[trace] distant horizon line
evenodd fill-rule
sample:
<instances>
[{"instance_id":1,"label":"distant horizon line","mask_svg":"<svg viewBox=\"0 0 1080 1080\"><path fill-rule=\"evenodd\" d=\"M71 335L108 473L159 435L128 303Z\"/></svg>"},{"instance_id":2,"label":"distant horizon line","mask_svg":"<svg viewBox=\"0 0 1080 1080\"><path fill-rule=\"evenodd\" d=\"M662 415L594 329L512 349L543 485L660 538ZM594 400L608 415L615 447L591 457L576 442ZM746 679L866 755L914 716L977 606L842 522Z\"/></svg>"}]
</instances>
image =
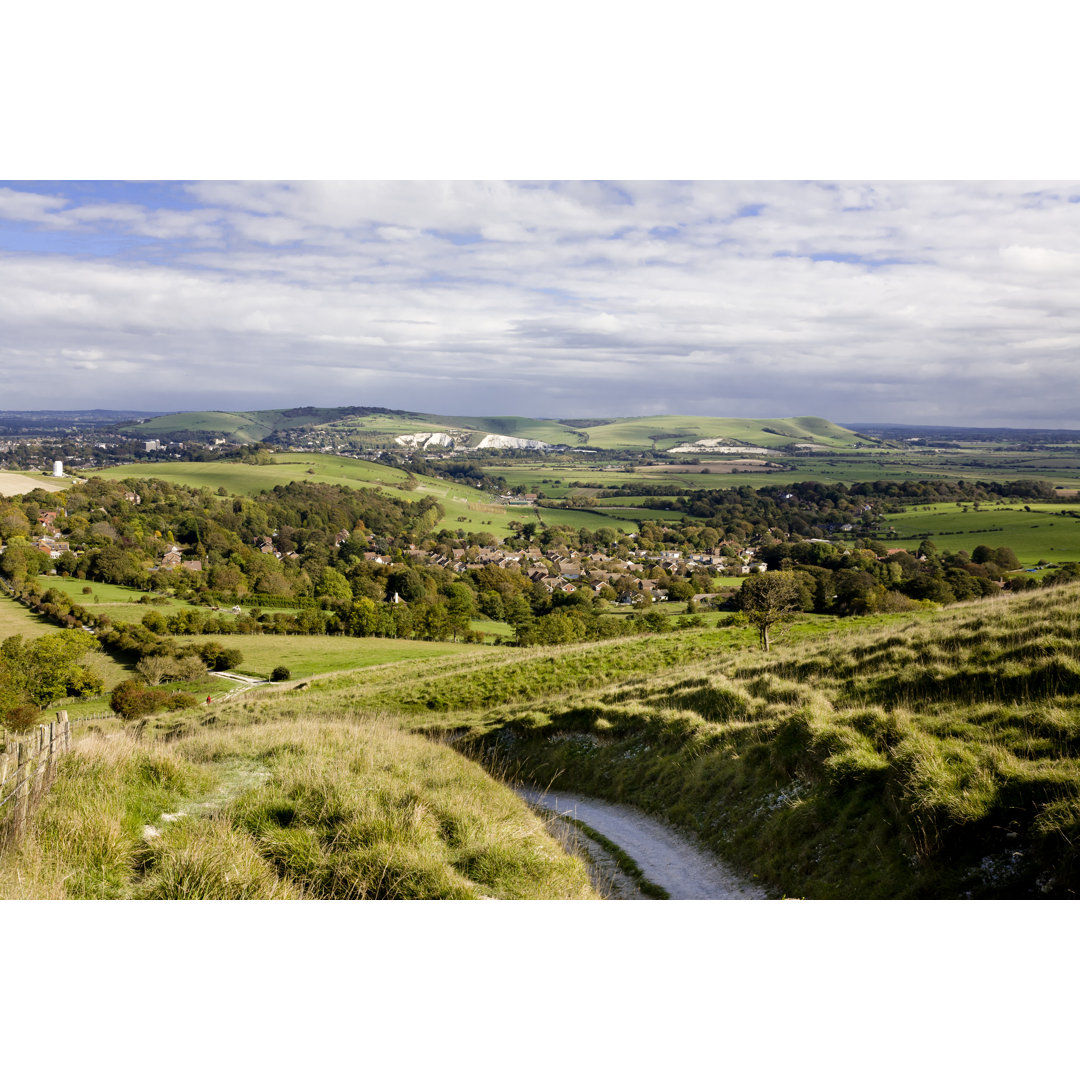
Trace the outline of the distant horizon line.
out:
<instances>
[{"instance_id":1,"label":"distant horizon line","mask_svg":"<svg viewBox=\"0 0 1080 1080\"><path fill-rule=\"evenodd\" d=\"M458 416L472 419L508 417L566 423L568 419L614 420L635 420L671 416L697 416L710 419L796 419L797 415L765 417L733 414L688 413L594 414L570 418L555 416L531 415L522 413L444 414L421 408L398 408L382 405L282 405L259 408L191 408L164 410L145 408L103 408L65 409L49 408L0 409L0 416L14 416L36 414L65 415L112 414L151 419L166 416L197 412L228 414L251 413L297 409L368 409L379 411L429 414L433 416ZM1080 432L1080 420L1077 427L1045 426L1030 424L975 423L965 422L913 423L901 420L836 420L823 416L816 417L845 428L874 426L917 429L930 431L956 429L1049 432ZM797 414L812 417L818 414Z\"/></svg>"}]
</instances>

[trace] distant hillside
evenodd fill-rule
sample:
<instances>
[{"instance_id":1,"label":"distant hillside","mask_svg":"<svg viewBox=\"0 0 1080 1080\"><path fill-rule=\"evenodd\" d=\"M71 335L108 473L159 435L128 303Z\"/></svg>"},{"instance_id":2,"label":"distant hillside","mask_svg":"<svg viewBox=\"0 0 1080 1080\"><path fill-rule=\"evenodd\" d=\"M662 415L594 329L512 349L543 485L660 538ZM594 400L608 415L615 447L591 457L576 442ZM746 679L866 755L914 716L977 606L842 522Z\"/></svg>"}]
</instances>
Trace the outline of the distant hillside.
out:
<instances>
[{"instance_id":1,"label":"distant hillside","mask_svg":"<svg viewBox=\"0 0 1080 1080\"><path fill-rule=\"evenodd\" d=\"M165 414L140 423L127 425L121 429L128 433L157 437L196 434L214 435L245 443L262 441L278 431L320 426L353 414L358 410L351 408L330 408L322 409L305 407L285 410L266 410L243 412L200 411Z\"/></svg>"},{"instance_id":2,"label":"distant hillside","mask_svg":"<svg viewBox=\"0 0 1080 1080\"><path fill-rule=\"evenodd\" d=\"M818 417L797 417L782 419L719 418L695 416L657 416L614 420L587 429L589 447L608 449L652 448L665 450L682 443L691 443L704 438L724 438L734 442L773 448L795 443L801 443L840 448L867 441L865 437Z\"/></svg>"},{"instance_id":3,"label":"distant hillside","mask_svg":"<svg viewBox=\"0 0 1080 1080\"><path fill-rule=\"evenodd\" d=\"M394 446L396 437L426 432L448 434L460 446L475 446L488 434L580 448L624 450L661 450L707 438L770 448L802 443L837 449L872 440L822 418L749 419L694 416L660 416L611 419L552 420L510 416L458 416L352 406L339 408L303 408L241 412L193 412L169 414L123 428L128 432L154 437L215 436L246 443L266 440L284 442L305 439L309 445L349 441L371 447Z\"/></svg>"}]
</instances>

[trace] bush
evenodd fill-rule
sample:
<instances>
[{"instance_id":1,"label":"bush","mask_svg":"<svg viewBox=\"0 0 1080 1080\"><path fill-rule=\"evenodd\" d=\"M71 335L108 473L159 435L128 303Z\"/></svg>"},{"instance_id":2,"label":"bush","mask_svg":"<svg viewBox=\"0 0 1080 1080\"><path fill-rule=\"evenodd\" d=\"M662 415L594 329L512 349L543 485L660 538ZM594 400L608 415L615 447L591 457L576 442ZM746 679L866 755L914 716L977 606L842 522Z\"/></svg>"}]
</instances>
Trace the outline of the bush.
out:
<instances>
[{"instance_id":1,"label":"bush","mask_svg":"<svg viewBox=\"0 0 1080 1080\"><path fill-rule=\"evenodd\" d=\"M283 665L279 665L273 669L270 678L271 682L284 681L291 679L291 673L289 669Z\"/></svg>"},{"instance_id":2,"label":"bush","mask_svg":"<svg viewBox=\"0 0 1080 1080\"><path fill-rule=\"evenodd\" d=\"M211 670L220 671L238 666L243 660L242 654L239 650L226 648L218 641L209 641L200 646L198 651L201 658Z\"/></svg>"},{"instance_id":3,"label":"bush","mask_svg":"<svg viewBox=\"0 0 1080 1080\"><path fill-rule=\"evenodd\" d=\"M35 726L41 713L37 706L29 703L17 705L9 710L5 717L5 725L13 731L19 732L28 730Z\"/></svg>"},{"instance_id":4,"label":"bush","mask_svg":"<svg viewBox=\"0 0 1080 1080\"><path fill-rule=\"evenodd\" d=\"M147 686L134 679L128 679L117 685L110 696L110 705L115 713L125 719L136 719L147 715L164 705L169 696L165 691Z\"/></svg>"},{"instance_id":5,"label":"bush","mask_svg":"<svg viewBox=\"0 0 1080 1080\"><path fill-rule=\"evenodd\" d=\"M167 697L163 704L167 711L174 711L195 706L199 704L200 699L194 695L186 692L174 692Z\"/></svg>"}]
</instances>

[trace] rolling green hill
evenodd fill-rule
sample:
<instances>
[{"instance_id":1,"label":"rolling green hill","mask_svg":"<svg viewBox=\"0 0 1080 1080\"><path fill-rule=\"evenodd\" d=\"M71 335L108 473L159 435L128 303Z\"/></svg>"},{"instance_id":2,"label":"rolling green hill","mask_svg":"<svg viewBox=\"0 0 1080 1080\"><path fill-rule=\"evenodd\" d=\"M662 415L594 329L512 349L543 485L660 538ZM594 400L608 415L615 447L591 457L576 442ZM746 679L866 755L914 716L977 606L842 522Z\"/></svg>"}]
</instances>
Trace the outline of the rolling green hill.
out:
<instances>
[{"instance_id":1,"label":"rolling green hill","mask_svg":"<svg viewBox=\"0 0 1080 1080\"><path fill-rule=\"evenodd\" d=\"M124 428L125 432L153 437L190 434L216 435L242 442L262 441L285 432L320 434L328 438L369 436L371 446L392 446L395 436L427 431L460 433L469 445L475 445L487 434L538 440L551 444L604 449L667 449L685 441L714 437L771 448L801 441L835 449L873 441L816 416L758 420L693 416L659 416L615 419L557 420L509 416L457 416L383 409L353 407L317 409L305 408L243 412L191 412L170 414Z\"/></svg>"},{"instance_id":2,"label":"rolling green hill","mask_svg":"<svg viewBox=\"0 0 1080 1080\"><path fill-rule=\"evenodd\" d=\"M667 449L684 442L692 442L704 438L725 438L735 442L772 448L794 443L812 443L833 448L848 447L867 440L855 433L817 417L799 417L784 419L750 419L691 416L656 416L616 420L587 428L588 444L591 448L610 449Z\"/></svg>"},{"instance_id":3,"label":"rolling green hill","mask_svg":"<svg viewBox=\"0 0 1080 1080\"><path fill-rule=\"evenodd\" d=\"M408 485L408 474L402 470L367 461L327 454L282 453L274 455L267 465L256 465L233 461L201 462L158 462L123 465L102 470L97 474L112 479L154 477L193 487L224 488L229 495L250 495L292 482L320 482L360 489L381 489L389 496L408 501L417 501L428 495L434 496L442 506L444 514L442 525L448 528L476 532L487 531L500 538L511 534L510 521L536 515L528 507L509 508L489 502L486 494L468 486L425 475L414 488ZM595 529L599 524L612 524L592 515L579 513L580 523ZM571 511L552 511L556 514L575 514Z\"/></svg>"},{"instance_id":4,"label":"rolling green hill","mask_svg":"<svg viewBox=\"0 0 1080 1080\"><path fill-rule=\"evenodd\" d=\"M338 420L355 412L352 408L324 408L303 407L294 409L239 412L199 411L167 414L155 417L142 423L125 425L121 430L131 434L153 437L191 433L223 436L241 442L258 442L279 431L318 426Z\"/></svg>"}]
</instances>

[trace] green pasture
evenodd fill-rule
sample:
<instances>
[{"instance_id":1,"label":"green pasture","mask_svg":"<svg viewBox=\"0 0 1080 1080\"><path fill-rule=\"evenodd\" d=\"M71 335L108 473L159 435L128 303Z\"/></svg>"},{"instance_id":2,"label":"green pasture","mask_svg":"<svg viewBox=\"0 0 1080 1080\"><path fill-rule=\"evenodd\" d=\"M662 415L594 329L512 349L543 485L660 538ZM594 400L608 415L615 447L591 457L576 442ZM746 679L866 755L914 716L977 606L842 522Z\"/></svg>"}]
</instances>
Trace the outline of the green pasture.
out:
<instances>
[{"instance_id":1,"label":"green pasture","mask_svg":"<svg viewBox=\"0 0 1080 1080\"><path fill-rule=\"evenodd\" d=\"M647 521L680 521L686 516L685 512L644 507L634 507L632 503L621 506L602 506L595 508L591 512L615 518L632 519L638 522Z\"/></svg>"},{"instance_id":2,"label":"green pasture","mask_svg":"<svg viewBox=\"0 0 1080 1080\"><path fill-rule=\"evenodd\" d=\"M583 528L593 532L604 527L620 530L628 534L637 532L638 523L630 518L611 515L600 511L581 510L562 508L539 507L536 511L545 526L561 526L579 529Z\"/></svg>"},{"instance_id":3,"label":"green pasture","mask_svg":"<svg viewBox=\"0 0 1080 1080\"><path fill-rule=\"evenodd\" d=\"M308 636L261 634L240 636L202 635L183 636L181 642L197 644L213 640L240 651L244 658L235 670L239 673L265 677L277 666L285 665L293 678L304 678L325 673L399 662L408 662L421 668L427 661L451 655L487 652L483 647L441 642L317 635Z\"/></svg>"},{"instance_id":4,"label":"green pasture","mask_svg":"<svg viewBox=\"0 0 1080 1080\"><path fill-rule=\"evenodd\" d=\"M166 597L130 587L58 576L42 575L37 580L43 589L53 588L65 595L75 603L96 615L108 615L114 623L119 621L139 623L147 612L156 611L167 617L179 610L198 610L207 614L211 609L174 597ZM149 595L158 602L150 604L138 603L142 595ZM229 617L228 608L213 614Z\"/></svg>"},{"instance_id":5,"label":"green pasture","mask_svg":"<svg viewBox=\"0 0 1080 1080\"><path fill-rule=\"evenodd\" d=\"M930 510L916 509L886 516L887 526L895 529L895 533L883 529L879 535L885 542L915 550L926 533L940 550L972 550L980 544L993 548L1010 547L1026 567L1042 559L1049 562L1080 561L1080 519L1062 515L1061 510L1080 510L1080 505L1050 507L1044 504L1031 504L1030 512L1014 505L963 510L951 503L934 505Z\"/></svg>"},{"instance_id":6,"label":"green pasture","mask_svg":"<svg viewBox=\"0 0 1080 1080\"><path fill-rule=\"evenodd\" d=\"M56 629L46 618L33 613L4 593L0 593L0 640L18 634L22 635L27 640L41 636Z\"/></svg>"},{"instance_id":7,"label":"green pasture","mask_svg":"<svg viewBox=\"0 0 1080 1080\"><path fill-rule=\"evenodd\" d=\"M470 620L470 629L484 634L487 641L494 641L498 636L512 638L515 632L512 626L507 623L486 618L477 618Z\"/></svg>"},{"instance_id":8,"label":"green pasture","mask_svg":"<svg viewBox=\"0 0 1080 1080\"><path fill-rule=\"evenodd\" d=\"M293 482L309 481L338 484L354 488L367 488L379 486L390 489L406 480L408 476L403 471L371 462L322 454L283 454L274 456L270 465L255 465L232 461L204 462L153 462L123 465L100 470L99 475L113 479L138 478L158 478L193 487L225 488L230 495L251 495ZM389 494L408 494L390 490Z\"/></svg>"}]
</instances>

